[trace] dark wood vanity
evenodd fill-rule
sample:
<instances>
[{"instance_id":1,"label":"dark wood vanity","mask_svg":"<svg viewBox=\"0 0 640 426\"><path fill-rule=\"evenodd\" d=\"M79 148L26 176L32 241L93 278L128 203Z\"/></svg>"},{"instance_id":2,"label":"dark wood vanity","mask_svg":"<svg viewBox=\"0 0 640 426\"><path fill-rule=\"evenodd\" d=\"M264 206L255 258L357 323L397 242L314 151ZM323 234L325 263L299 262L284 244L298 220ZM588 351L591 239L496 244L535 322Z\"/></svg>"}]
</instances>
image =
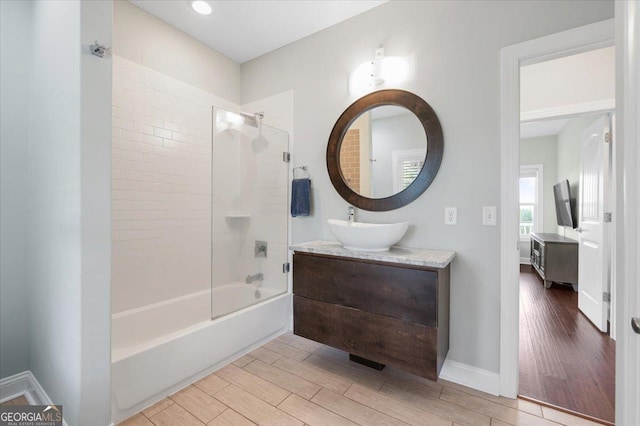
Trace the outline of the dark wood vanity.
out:
<instances>
[{"instance_id":1,"label":"dark wood vanity","mask_svg":"<svg viewBox=\"0 0 640 426\"><path fill-rule=\"evenodd\" d=\"M294 247L293 289L294 295L294 334L349 352L354 360L365 364L369 361L383 365L387 364L435 381L440 372L449 348L449 288L450 262L454 252L433 252L449 254L451 258L437 267L377 260L385 257L375 253L370 257L357 253L358 258L344 256L345 249L334 250L342 255L330 254L333 250L322 250L326 253L306 253Z\"/></svg>"}]
</instances>

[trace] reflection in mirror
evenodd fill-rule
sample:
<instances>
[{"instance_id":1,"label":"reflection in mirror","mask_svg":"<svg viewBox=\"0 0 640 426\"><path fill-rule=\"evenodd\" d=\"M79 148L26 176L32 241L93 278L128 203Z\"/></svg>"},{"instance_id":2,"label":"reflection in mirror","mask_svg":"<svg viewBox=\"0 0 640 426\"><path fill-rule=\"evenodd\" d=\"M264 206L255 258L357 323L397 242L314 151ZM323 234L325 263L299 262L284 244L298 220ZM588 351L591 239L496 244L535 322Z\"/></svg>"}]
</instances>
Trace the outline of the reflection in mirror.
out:
<instances>
[{"instance_id":1,"label":"reflection in mirror","mask_svg":"<svg viewBox=\"0 0 640 426\"><path fill-rule=\"evenodd\" d=\"M339 151L340 168L347 185L355 192L365 197L376 199L388 197L400 192L409 186L419 174L425 161L427 149L427 140L424 128L414 113L402 106L386 105L371 109L363 113L353 122L344 135Z\"/></svg>"},{"instance_id":2,"label":"reflection in mirror","mask_svg":"<svg viewBox=\"0 0 640 426\"><path fill-rule=\"evenodd\" d=\"M370 211L388 211L405 206L418 198L430 186L438 171L443 157L444 143L442 129L437 116L429 104L413 93L397 89L386 89L370 93L352 103L338 118L329 137L326 154L327 168L333 186L343 199L353 206ZM413 139L412 134L420 134L423 138ZM422 133L416 129L417 122L422 127ZM407 116L404 111L410 111L411 115ZM409 121L398 126L404 119Z\"/></svg>"}]
</instances>

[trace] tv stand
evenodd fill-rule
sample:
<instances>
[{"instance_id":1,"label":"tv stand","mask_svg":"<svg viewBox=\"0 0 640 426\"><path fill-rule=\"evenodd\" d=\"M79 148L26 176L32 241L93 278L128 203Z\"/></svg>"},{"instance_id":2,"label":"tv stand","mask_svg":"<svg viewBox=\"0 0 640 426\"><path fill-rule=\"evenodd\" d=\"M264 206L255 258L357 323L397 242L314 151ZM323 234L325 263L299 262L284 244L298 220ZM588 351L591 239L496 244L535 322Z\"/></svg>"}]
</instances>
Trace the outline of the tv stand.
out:
<instances>
[{"instance_id":1,"label":"tv stand","mask_svg":"<svg viewBox=\"0 0 640 426\"><path fill-rule=\"evenodd\" d=\"M574 291L578 291L578 242L557 234L547 233L531 233L531 263L533 267L543 280L546 289L550 288L553 282L563 283L567 283L573 286Z\"/></svg>"}]
</instances>

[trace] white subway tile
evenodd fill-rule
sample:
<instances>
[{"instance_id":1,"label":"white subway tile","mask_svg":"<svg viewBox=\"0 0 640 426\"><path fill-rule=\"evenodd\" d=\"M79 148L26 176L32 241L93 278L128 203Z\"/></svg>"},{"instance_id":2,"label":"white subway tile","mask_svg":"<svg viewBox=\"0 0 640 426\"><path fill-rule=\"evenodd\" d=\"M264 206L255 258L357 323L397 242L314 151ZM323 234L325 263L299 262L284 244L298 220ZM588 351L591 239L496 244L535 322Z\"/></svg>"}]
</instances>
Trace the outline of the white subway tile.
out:
<instances>
[{"instance_id":1,"label":"white subway tile","mask_svg":"<svg viewBox=\"0 0 640 426\"><path fill-rule=\"evenodd\" d=\"M130 140L138 142L142 142L143 140L143 136L141 133L129 130L124 130L124 129L120 131L120 133L119 137Z\"/></svg>"},{"instance_id":2,"label":"white subway tile","mask_svg":"<svg viewBox=\"0 0 640 426\"><path fill-rule=\"evenodd\" d=\"M154 128L154 135L157 136L164 138L171 138L172 136L172 132L161 128Z\"/></svg>"},{"instance_id":3,"label":"white subway tile","mask_svg":"<svg viewBox=\"0 0 640 426\"><path fill-rule=\"evenodd\" d=\"M135 131L143 134L152 135L154 134L154 127L143 123L136 122L135 124L134 122L134 129Z\"/></svg>"},{"instance_id":4,"label":"white subway tile","mask_svg":"<svg viewBox=\"0 0 640 426\"><path fill-rule=\"evenodd\" d=\"M160 118L150 115L146 115L144 120L145 124L147 124L154 127L158 127L160 128L164 127L164 121Z\"/></svg>"}]
</instances>

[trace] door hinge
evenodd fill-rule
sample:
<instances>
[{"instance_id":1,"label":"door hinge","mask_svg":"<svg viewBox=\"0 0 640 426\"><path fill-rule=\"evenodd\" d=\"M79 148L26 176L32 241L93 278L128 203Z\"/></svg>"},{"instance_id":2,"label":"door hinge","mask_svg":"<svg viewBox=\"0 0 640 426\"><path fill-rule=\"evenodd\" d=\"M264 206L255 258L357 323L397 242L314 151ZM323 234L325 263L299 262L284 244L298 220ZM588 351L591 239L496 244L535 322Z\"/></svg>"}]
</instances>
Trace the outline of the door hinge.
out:
<instances>
[{"instance_id":1,"label":"door hinge","mask_svg":"<svg viewBox=\"0 0 640 426\"><path fill-rule=\"evenodd\" d=\"M283 273L287 273L290 272L290 263L288 262L284 263L283 264Z\"/></svg>"},{"instance_id":2,"label":"door hinge","mask_svg":"<svg viewBox=\"0 0 640 426\"><path fill-rule=\"evenodd\" d=\"M604 142L606 143L610 143L611 141L611 134L612 133L608 132L604 134Z\"/></svg>"},{"instance_id":3,"label":"door hinge","mask_svg":"<svg viewBox=\"0 0 640 426\"><path fill-rule=\"evenodd\" d=\"M611 300L611 294L608 292L603 292L603 301L606 302L610 302Z\"/></svg>"},{"instance_id":4,"label":"door hinge","mask_svg":"<svg viewBox=\"0 0 640 426\"><path fill-rule=\"evenodd\" d=\"M290 159L291 157L289 152L283 152L283 159L282 157L283 162L290 162Z\"/></svg>"},{"instance_id":5,"label":"door hinge","mask_svg":"<svg viewBox=\"0 0 640 426\"><path fill-rule=\"evenodd\" d=\"M612 221L612 213L610 212L605 212L604 215L604 222L607 223L611 223Z\"/></svg>"}]
</instances>

